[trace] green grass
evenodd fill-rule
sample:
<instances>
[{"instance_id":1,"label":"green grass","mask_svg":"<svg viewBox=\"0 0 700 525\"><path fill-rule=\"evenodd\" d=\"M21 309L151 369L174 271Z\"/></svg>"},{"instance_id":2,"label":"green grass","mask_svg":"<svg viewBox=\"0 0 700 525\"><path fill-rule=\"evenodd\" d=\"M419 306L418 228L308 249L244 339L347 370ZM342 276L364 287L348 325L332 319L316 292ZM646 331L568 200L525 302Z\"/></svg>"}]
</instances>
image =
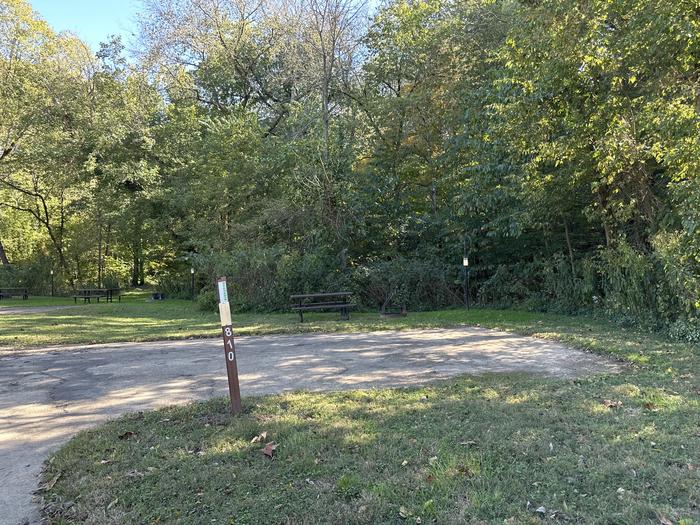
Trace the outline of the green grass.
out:
<instances>
[{"instance_id":1,"label":"green grass","mask_svg":"<svg viewBox=\"0 0 700 525\"><path fill-rule=\"evenodd\" d=\"M33 296L31 296L26 300L15 297L11 299L4 299L0 300L0 312L3 308L14 307L25 307L64 306L73 305L74 303L73 299L68 297Z\"/></svg>"},{"instance_id":2,"label":"green grass","mask_svg":"<svg viewBox=\"0 0 700 525\"><path fill-rule=\"evenodd\" d=\"M481 310L414 314L390 325L438 325L468 321L556 339L633 361L621 374L574 380L541 379L520 375L465 377L421 388L372 390L344 393L296 393L244 399L245 415L230 418L223 399L126 416L77 436L48 461L45 472L44 513L50 523L280 524L285 523L459 523L518 524L522 523L677 524L700 523L700 386L697 375L700 365L699 349L589 319ZM261 453L262 444L251 440L266 431L264 441L279 443L272 460ZM356 326L378 327L376 317L353 316ZM308 326L344 328L342 323L318 319Z\"/></svg>"}]
</instances>

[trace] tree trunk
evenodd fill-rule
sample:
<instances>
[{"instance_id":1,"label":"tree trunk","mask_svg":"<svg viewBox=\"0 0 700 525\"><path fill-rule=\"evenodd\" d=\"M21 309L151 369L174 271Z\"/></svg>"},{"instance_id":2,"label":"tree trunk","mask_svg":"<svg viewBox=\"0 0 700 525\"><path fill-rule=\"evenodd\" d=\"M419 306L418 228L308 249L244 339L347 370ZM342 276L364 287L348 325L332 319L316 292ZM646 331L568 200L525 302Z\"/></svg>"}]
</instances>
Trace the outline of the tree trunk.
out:
<instances>
[{"instance_id":1,"label":"tree trunk","mask_svg":"<svg viewBox=\"0 0 700 525\"><path fill-rule=\"evenodd\" d=\"M573 251L571 242L570 238L570 234L568 224L568 223L564 218L564 225L565 237L567 245L568 251L572 272L572 278L576 277L575 276L575 268Z\"/></svg>"},{"instance_id":2,"label":"tree trunk","mask_svg":"<svg viewBox=\"0 0 700 525\"><path fill-rule=\"evenodd\" d=\"M602 219L602 224L605 236L606 244L607 248L611 246L613 242L613 235L611 227L608 221L607 212L608 204L607 197L601 189L600 186L597 190L597 195L599 203L601 209Z\"/></svg>"},{"instance_id":3,"label":"tree trunk","mask_svg":"<svg viewBox=\"0 0 700 525\"><path fill-rule=\"evenodd\" d=\"M330 138L329 130L330 126L329 90L330 78L331 72L326 72L326 57L324 57L324 77L322 81L322 113L323 135L324 144L323 157L324 162L328 165L330 154L330 148L329 144Z\"/></svg>"},{"instance_id":4,"label":"tree trunk","mask_svg":"<svg viewBox=\"0 0 700 525\"><path fill-rule=\"evenodd\" d=\"M97 287L100 288L102 284L103 278L102 266L103 254L103 246L102 227L100 223L99 227L98 240L98 257L97 280Z\"/></svg>"},{"instance_id":5,"label":"tree trunk","mask_svg":"<svg viewBox=\"0 0 700 525\"><path fill-rule=\"evenodd\" d=\"M133 247L133 258L132 273L131 284L135 287L139 285L139 279L141 263L140 262L140 241L135 241Z\"/></svg>"},{"instance_id":6,"label":"tree trunk","mask_svg":"<svg viewBox=\"0 0 700 525\"><path fill-rule=\"evenodd\" d=\"M7 258L5 250L1 240L0 241L0 262L1 262L3 266L11 266L9 259Z\"/></svg>"}]
</instances>

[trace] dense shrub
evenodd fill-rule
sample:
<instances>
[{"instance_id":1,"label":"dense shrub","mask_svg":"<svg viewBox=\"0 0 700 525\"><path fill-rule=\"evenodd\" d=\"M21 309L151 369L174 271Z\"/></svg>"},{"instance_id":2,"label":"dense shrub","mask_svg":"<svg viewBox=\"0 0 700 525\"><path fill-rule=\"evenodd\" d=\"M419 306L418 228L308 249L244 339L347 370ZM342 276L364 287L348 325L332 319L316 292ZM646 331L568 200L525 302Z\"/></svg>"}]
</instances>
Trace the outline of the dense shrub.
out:
<instances>
[{"instance_id":1,"label":"dense shrub","mask_svg":"<svg viewBox=\"0 0 700 525\"><path fill-rule=\"evenodd\" d=\"M205 258L200 256L197 266L211 277L203 290L212 290L216 276L226 275L228 279L230 301L233 308L240 310L267 311L284 310L288 308L290 294L346 289L350 287L348 272L344 272L339 269L338 257L324 252L316 252L304 254L297 252L285 252L283 247L272 247L241 250L234 253ZM212 302L202 298L200 304L205 308Z\"/></svg>"},{"instance_id":2,"label":"dense shrub","mask_svg":"<svg viewBox=\"0 0 700 525\"><path fill-rule=\"evenodd\" d=\"M700 332L697 320L700 309L700 280L694 263L680 246L680 235L658 235L654 242L654 252L644 254L636 251L624 242L620 242L613 248L599 250L596 254L575 261L573 269L570 260L561 254L510 265L501 265L479 286L478 297L483 304L499 307L518 307L535 310L569 314L598 312L625 324L641 326L657 330L668 329L674 338L694 342Z\"/></svg>"},{"instance_id":3,"label":"dense shrub","mask_svg":"<svg viewBox=\"0 0 700 525\"><path fill-rule=\"evenodd\" d=\"M185 271L160 276L156 284L157 291L164 293L167 298L191 299L193 294L191 279L188 271L185 278Z\"/></svg>"},{"instance_id":4,"label":"dense shrub","mask_svg":"<svg viewBox=\"0 0 700 525\"><path fill-rule=\"evenodd\" d=\"M27 287L31 294L46 294L50 293L51 285L51 260L45 257L39 257L8 267L4 266L0 267L0 285L7 287ZM57 284L61 282L61 275L58 271L55 277Z\"/></svg>"},{"instance_id":5,"label":"dense shrub","mask_svg":"<svg viewBox=\"0 0 700 525\"><path fill-rule=\"evenodd\" d=\"M368 307L403 306L413 310L441 308L460 301L460 296L450 279L450 267L435 259L409 259L402 256L389 260L375 261L356 267L353 272L353 287L360 303Z\"/></svg>"},{"instance_id":6,"label":"dense shrub","mask_svg":"<svg viewBox=\"0 0 700 525\"><path fill-rule=\"evenodd\" d=\"M514 307L565 314L598 313L614 318L621 323L668 331L675 338L694 342L698 337L698 300L700 287L693 261L680 257L679 236L656 236L652 254L641 254L624 242L572 261L567 254L557 253L549 257L537 257L530 261L495 266L490 274L477 266L473 268L481 278L473 281L478 303L493 307ZM228 276L231 304L237 310L269 311L287 310L290 294L345 290L352 290L359 305L371 309L387 306L405 306L410 310L438 309L461 303L463 290L459 268L441 261L437 256L414 257L396 256L390 259L377 259L349 265L346 269L342 256L322 250L303 254L277 246L236 251L232 253L208 257L198 256L195 261L199 275L207 275L198 298L199 308L214 311L217 301L213 286L217 275ZM159 288L171 297L190 298L190 283L181 275L161 278Z\"/></svg>"}]
</instances>

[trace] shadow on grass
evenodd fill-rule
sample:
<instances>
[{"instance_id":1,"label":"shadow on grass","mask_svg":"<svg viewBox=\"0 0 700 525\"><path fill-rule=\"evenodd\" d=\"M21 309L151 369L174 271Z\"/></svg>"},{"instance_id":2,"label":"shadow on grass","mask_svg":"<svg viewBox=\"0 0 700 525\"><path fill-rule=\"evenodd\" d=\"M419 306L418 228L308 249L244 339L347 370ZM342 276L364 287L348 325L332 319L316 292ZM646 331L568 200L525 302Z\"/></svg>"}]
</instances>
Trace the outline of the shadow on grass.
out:
<instances>
[{"instance_id":1,"label":"shadow on grass","mask_svg":"<svg viewBox=\"0 0 700 525\"><path fill-rule=\"evenodd\" d=\"M423 388L360 391L328 394L297 393L248 399L244 416L229 418L227 402L219 400L124 417L98 429L81 433L52 459L44 478L62 474L46 498L48 515L55 521L108 523L112 521L202 523L414 523L418 517L424 523L491 523L540 521L536 508L546 507L546 519L591 523L657 523L662 516L675 522L696 515L698 502L698 441L696 430L698 403L690 390L675 393L676 401L662 408L647 403L650 377L603 377L572 381L540 380L514 375L461 379ZM271 460L259 451L268 440L280 444ZM606 396L622 402L619 408L608 408L601 403ZM592 412L585 407L599 405L604 409ZM265 431L261 443L254 439Z\"/></svg>"}]
</instances>

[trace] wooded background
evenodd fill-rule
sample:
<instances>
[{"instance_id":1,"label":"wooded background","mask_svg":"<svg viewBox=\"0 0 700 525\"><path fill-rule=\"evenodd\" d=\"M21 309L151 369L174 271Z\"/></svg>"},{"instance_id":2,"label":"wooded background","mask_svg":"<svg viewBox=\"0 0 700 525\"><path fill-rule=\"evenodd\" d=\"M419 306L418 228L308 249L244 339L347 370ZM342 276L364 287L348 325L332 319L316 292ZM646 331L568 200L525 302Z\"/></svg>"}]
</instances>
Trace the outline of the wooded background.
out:
<instances>
[{"instance_id":1,"label":"wooded background","mask_svg":"<svg viewBox=\"0 0 700 525\"><path fill-rule=\"evenodd\" d=\"M412 309L437 308L462 302L461 260L466 237L470 257L473 301L570 313L595 311L699 341L700 293L700 2L693 0L528 0L394 1L372 10L359 0L145 0L136 41L126 44L111 37L96 55L74 35L54 32L24 0L0 0L0 280L47 291L52 268L62 289L81 284L153 285L173 296L189 294L189 268L195 267L202 306L213 302L213 277L228 274L236 308L266 310L285 308L289 293L353 289L364 304L405 303Z\"/></svg>"}]
</instances>

